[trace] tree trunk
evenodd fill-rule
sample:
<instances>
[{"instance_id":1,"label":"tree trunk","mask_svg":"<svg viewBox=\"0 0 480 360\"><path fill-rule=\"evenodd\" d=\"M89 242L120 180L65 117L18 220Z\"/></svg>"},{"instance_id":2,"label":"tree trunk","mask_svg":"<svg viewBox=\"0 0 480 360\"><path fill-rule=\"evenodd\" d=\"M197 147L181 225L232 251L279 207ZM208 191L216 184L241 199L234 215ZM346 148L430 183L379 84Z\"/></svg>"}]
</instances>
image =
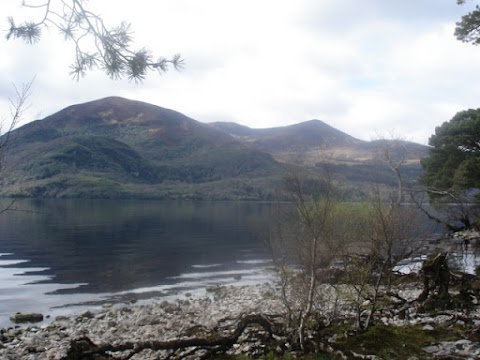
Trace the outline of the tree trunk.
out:
<instances>
[{"instance_id":1,"label":"tree trunk","mask_svg":"<svg viewBox=\"0 0 480 360\"><path fill-rule=\"evenodd\" d=\"M444 309L450 305L451 300L449 292L450 278L450 272L447 259L448 253L441 253L429 257L424 263L421 270L423 277L424 288L417 300L422 303L422 308L425 310L431 310L439 308Z\"/></svg>"}]
</instances>

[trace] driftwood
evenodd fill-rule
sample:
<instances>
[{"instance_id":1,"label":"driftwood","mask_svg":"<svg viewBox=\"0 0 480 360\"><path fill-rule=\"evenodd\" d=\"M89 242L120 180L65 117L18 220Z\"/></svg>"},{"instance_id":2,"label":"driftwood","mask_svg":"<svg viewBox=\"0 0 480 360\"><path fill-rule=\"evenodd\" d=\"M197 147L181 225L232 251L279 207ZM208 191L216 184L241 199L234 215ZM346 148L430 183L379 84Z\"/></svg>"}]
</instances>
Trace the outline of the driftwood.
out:
<instances>
[{"instance_id":1,"label":"driftwood","mask_svg":"<svg viewBox=\"0 0 480 360\"><path fill-rule=\"evenodd\" d=\"M178 358L196 353L202 350L206 353L195 358L209 357L214 354L227 350L235 344L248 326L253 325L258 325L264 329L268 334L270 340L275 333L277 327L266 315L256 314L251 314L243 317L239 320L235 329L230 335L221 336L216 334L203 338L183 338L163 341L127 342L116 345L110 344L96 345L87 337L82 337L71 341L69 350L64 360L91 360L112 359L108 354L114 352L129 352L128 358L147 349L155 351L166 350L182 350L191 349L191 351L179 356Z\"/></svg>"}]
</instances>

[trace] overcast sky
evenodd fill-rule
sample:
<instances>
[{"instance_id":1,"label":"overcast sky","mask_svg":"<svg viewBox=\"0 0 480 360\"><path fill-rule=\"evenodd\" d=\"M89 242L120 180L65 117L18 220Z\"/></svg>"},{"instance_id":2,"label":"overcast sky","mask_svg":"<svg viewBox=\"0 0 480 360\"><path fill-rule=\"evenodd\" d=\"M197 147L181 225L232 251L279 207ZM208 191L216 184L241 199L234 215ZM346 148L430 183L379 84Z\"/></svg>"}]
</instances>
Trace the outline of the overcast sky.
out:
<instances>
[{"instance_id":1,"label":"overcast sky","mask_svg":"<svg viewBox=\"0 0 480 360\"><path fill-rule=\"evenodd\" d=\"M153 0L119 1L109 0L90 0L87 4L91 10L101 13L108 25L117 25L122 19L131 22L138 47L149 47L156 56L170 56L179 52L185 60L185 69L180 72L171 71L163 75L151 73L141 85L125 80L115 82L99 71L90 73L78 83L67 74L74 55L73 48L54 31L46 31L41 42L33 46L17 41L6 41L3 35L0 39L0 114L8 118L8 98L13 96L12 83L19 85L35 77L31 106L22 123L45 117L70 105L110 96L119 96L147 102L178 111L202 122L231 121L257 128L289 125L312 119L319 119L338 129L363 140L370 140L379 134L394 133L409 140L425 144L435 128L461 110L480 107L480 47L461 43L453 36L455 22L474 5L475 0L466 6L458 6L455 0ZM8 30L6 18L10 14L19 19L41 17L40 13L22 11L19 0L1 0L0 5L0 29Z\"/></svg>"}]
</instances>

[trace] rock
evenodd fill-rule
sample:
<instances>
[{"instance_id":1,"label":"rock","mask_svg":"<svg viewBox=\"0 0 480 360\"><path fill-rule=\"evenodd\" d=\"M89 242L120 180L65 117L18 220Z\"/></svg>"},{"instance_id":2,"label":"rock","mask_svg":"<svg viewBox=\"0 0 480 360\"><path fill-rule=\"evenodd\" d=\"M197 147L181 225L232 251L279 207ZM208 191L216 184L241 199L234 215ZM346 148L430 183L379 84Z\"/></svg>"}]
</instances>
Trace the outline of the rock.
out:
<instances>
[{"instance_id":1,"label":"rock","mask_svg":"<svg viewBox=\"0 0 480 360\"><path fill-rule=\"evenodd\" d=\"M436 345L431 345L433 346L430 346L423 348L424 351L430 354L436 353L439 352L440 348L440 347Z\"/></svg>"},{"instance_id":2,"label":"rock","mask_svg":"<svg viewBox=\"0 0 480 360\"><path fill-rule=\"evenodd\" d=\"M227 288L223 286L221 287L217 287L217 288L214 292L214 300L217 301L221 300L222 299L226 298L229 293Z\"/></svg>"},{"instance_id":3,"label":"rock","mask_svg":"<svg viewBox=\"0 0 480 360\"><path fill-rule=\"evenodd\" d=\"M79 314L78 318L83 319L90 319L94 318L94 314L90 311L88 310L86 311L85 311Z\"/></svg>"},{"instance_id":4,"label":"rock","mask_svg":"<svg viewBox=\"0 0 480 360\"><path fill-rule=\"evenodd\" d=\"M431 317L425 317L421 319L420 322L424 324L431 324L435 323L435 319Z\"/></svg>"},{"instance_id":5,"label":"rock","mask_svg":"<svg viewBox=\"0 0 480 360\"><path fill-rule=\"evenodd\" d=\"M170 304L168 301L164 300L159 304L159 307L163 309L167 308Z\"/></svg>"},{"instance_id":6,"label":"rock","mask_svg":"<svg viewBox=\"0 0 480 360\"><path fill-rule=\"evenodd\" d=\"M178 310L178 306L174 304L170 303L167 303L163 308L164 312L168 314L175 314Z\"/></svg>"},{"instance_id":7,"label":"rock","mask_svg":"<svg viewBox=\"0 0 480 360\"><path fill-rule=\"evenodd\" d=\"M117 327L118 323L116 321L112 320L111 320L107 322L108 326L108 327L113 328Z\"/></svg>"},{"instance_id":8,"label":"rock","mask_svg":"<svg viewBox=\"0 0 480 360\"><path fill-rule=\"evenodd\" d=\"M218 285L209 285L206 287L206 291L207 293L211 292L215 292L221 287Z\"/></svg>"},{"instance_id":9,"label":"rock","mask_svg":"<svg viewBox=\"0 0 480 360\"><path fill-rule=\"evenodd\" d=\"M148 316L144 316L138 319L135 323L136 327L137 326L156 325L160 323L160 321L157 316L147 315Z\"/></svg>"},{"instance_id":10,"label":"rock","mask_svg":"<svg viewBox=\"0 0 480 360\"><path fill-rule=\"evenodd\" d=\"M26 314L21 313L17 313L10 317L11 321L15 323L33 323L40 322L44 320L44 318L43 314L37 313L24 313Z\"/></svg>"},{"instance_id":11,"label":"rock","mask_svg":"<svg viewBox=\"0 0 480 360\"><path fill-rule=\"evenodd\" d=\"M470 340L464 339L460 339L462 340L459 340L455 342L455 346L460 349L461 348L462 348L467 345L470 345L472 342Z\"/></svg>"},{"instance_id":12,"label":"rock","mask_svg":"<svg viewBox=\"0 0 480 360\"><path fill-rule=\"evenodd\" d=\"M37 353L46 351L45 350L45 340L42 336L36 335L32 336L25 339L24 343L25 349L26 347L29 352L35 352Z\"/></svg>"},{"instance_id":13,"label":"rock","mask_svg":"<svg viewBox=\"0 0 480 360\"><path fill-rule=\"evenodd\" d=\"M47 327L37 325L19 329L0 329L0 343L5 347L0 349L0 359L36 359L41 360L66 358L72 340L87 337L91 342L82 342L86 349L93 344L120 344L130 342L148 342L152 340L165 340L178 339L185 336L203 337L218 326L221 330L231 328L240 315L258 312L266 312L273 315L281 314L284 308L279 295L273 287L255 286L215 286L204 298L195 296L187 301L182 291L178 300L165 301L161 298L156 302L149 304L131 305L102 310L98 312L84 312L78 317L56 319L65 321L54 322ZM451 311L444 311L440 314L420 315L414 307L408 307L409 313L405 320L394 319L393 312L385 311L375 320L381 320L389 326L409 326L417 323L425 331L440 330L444 326L453 325L462 313ZM420 358L455 359L480 359L480 345L477 341L461 340L445 342L428 345ZM268 333L258 333L253 326L245 331L237 344L231 346L230 355L235 353L250 358L264 358L267 350L259 339L265 337ZM289 337L273 335L272 350L284 354L296 349ZM130 359L161 359L164 353L147 350ZM480 324L480 309L471 309L469 315L473 323ZM335 334L327 341L334 346L336 341L343 334ZM117 352L115 358L127 358L132 355L127 352ZM405 298L415 299L422 290L414 291L408 290L411 294ZM349 308L339 309L339 313L351 314ZM81 352L84 347L76 349ZM336 301L333 297L328 301ZM410 356L410 360L417 359Z\"/></svg>"}]
</instances>

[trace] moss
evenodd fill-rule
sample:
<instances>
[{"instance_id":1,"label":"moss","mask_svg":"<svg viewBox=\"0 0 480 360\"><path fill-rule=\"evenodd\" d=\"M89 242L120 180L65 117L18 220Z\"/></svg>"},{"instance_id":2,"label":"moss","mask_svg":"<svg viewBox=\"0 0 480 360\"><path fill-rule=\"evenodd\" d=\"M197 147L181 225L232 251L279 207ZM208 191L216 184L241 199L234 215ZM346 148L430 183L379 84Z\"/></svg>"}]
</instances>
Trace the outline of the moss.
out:
<instances>
[{"instance_id":1,"label":"moss","mask_svg":"<svg viewBox=\"0 0 480 360\"><path fill-rule=\"evenodd\" d=\"M414 355L420 358L427 359L428 355L422 351L423 347L445 341L454 341L465 337L464 331L459 328L437 328L431 331L425 330L420 326L400 327L376 325L363 332L359 332L342 338L337 342L342 348L363 354L377 355L385 359L405 359Z\"/></svg>"}]
</instances>

